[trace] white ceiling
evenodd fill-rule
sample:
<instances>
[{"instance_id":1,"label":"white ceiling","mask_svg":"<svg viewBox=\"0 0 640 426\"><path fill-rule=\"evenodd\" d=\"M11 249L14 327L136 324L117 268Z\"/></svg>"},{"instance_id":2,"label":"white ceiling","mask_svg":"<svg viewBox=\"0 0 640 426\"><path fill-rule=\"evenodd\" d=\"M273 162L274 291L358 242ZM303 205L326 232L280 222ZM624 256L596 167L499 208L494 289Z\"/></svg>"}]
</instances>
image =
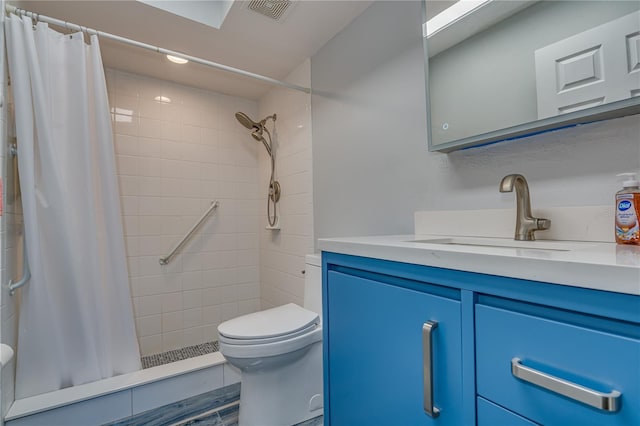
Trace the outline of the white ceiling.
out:
<instances>
[{"instance_id":1,"label":"white ceiling","mask_svg":"<svg viewBox=\"0 0 640 426\"><path fill-rule=\"evenodd\" d=\"M24 0L12 3L24 9L99 30L205 59L277 79L283 79L296 67L315 52L359 15L371 4L372 0L296 0L279 22L248 9L248 1L235 1L219 30L133 0L35 1ZM101 46L105 66L164 79L246 98L258 99L270 89L270 84L196 64L178 65L169 62L163 55L103 39ZM181 0L198 2L204 0Z\"/></svg>"}]
</instances>

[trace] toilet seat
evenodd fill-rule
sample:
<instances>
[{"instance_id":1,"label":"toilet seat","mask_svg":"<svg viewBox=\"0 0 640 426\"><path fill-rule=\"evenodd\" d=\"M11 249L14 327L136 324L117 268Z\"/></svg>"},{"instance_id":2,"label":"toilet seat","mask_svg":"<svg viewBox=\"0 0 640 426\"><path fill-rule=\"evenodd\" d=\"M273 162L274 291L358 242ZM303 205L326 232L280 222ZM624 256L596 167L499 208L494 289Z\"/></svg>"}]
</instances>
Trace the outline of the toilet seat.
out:
<instances>
[{"instance_id":1,"label":"toilet seat","mask_svg":"<svg viewBox=\"0 0 640 426\"><path fill-rule=\"evenodd\" d=\"M218 328L219 334L224 337L245 342L245 344L251 344L263 342L276 341L289 337L313 326L319 324L320 320L318 314L291 303L277 307L257 312L232 319L221 324Z\"/></svg>"},{"instance_id":2,"label":"toilet seat","mask_svg":"<svg viewBox=\"0 0 640 426\"><path fill-rule=\"evenodd\" d=\"M300 330L286 334L282 334L277 336L264 338L254 338L248 339L228 337L219 332L219 340L224 341L231 344L240 345L245 345L249 346L270 343L275 343L281 341L287 340L298 336L306 334L316 329L318 325L314 323Z\"/></svg>"},{"instance_id":3,"label":"toilet seat","mask_svg":"<svg viewBox=\"0 0 640 426\"><path fill-rule=\"evenodd\" d=\"M322 331L318 314L303 308L295 304L291 303L282 306L246 315L228 321L218 326L220 348L224 355L241 358L249 358L265 356L273 356L297 350L302 348L322 339Z\"/></svg>"},{"instance_id":4,"label":"toilet seat","mask_svg":"<svg viewBox=\"0 0 640 426\"><path fill-rule=\"evenodd\" d=\"M287 336L278 341L267 343L247 344L244 342L238 344L238 340L229 339L219 335L219 345L221 353L227 358L260 358L276 356L290 353L302 349L322 340L322 328L318 325L314 325L312 330L293 337Z\"/></svg>"}]
</instances>

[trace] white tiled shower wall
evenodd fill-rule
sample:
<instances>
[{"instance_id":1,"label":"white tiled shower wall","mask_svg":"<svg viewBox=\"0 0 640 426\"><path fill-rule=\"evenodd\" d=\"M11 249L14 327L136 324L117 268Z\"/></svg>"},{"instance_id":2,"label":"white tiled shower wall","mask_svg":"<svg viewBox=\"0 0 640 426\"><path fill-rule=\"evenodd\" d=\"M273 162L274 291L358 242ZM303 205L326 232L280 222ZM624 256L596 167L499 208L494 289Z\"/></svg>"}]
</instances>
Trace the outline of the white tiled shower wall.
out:
<instances>
[{"instance_id":1,"label":"white tiled shower wall","mask_svg":"<svg viewBox=\"0 0 640 426\"><path fill-rule=\"evenodd\" d=\"M107 70L107 81L113 117L118 170L129 271L138 338L143 356L217 339L217 326L221 321L260 309L259 258L259 221L258 148L248 131L236 122L234 113L241 110L253 117L257 117L257 102L113 70ZM213 200L220 200L220 206L169 265L161 266L159 261L186 233Z\"/></svg>"},{"instance_id":2,"label":"white tiled shower wall","mask_svg":"<svg viewBox=\"0 0 640 426\"><path fill-rule=\"evenodd\" d=\"M261 300L263 309L291 302L303 305L305 254L313 252L312 159L311 132L311 98L310 94L283 88L275 88L259 101L260 118L277 113L276 132L273 143L276 156L276 178L280 182L282 194L278 207L281 230L277 231L267 230L266 209L267 194L270 172L270 161L266 151L260 147L260 258ZM310 88L310 62L308 58L288 76L285 81Z\"/></svg>"}]
</instances>

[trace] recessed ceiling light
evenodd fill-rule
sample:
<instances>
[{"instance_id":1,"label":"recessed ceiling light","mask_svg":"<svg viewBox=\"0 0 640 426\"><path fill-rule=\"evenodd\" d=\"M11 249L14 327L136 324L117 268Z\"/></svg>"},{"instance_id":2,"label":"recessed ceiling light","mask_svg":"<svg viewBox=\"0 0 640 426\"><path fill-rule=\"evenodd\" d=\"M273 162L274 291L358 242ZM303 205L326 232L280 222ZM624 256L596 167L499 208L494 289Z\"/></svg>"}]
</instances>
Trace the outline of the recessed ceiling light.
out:
<instances>
[{"instance_id":1,"label":"recessed ceiling light","mask_svg":"<svg viewBox=\"0 0 640 426\"><path fill-rule=\"evenodd\" d=\"M165 96L157 96L153 99L156 101L163 103L170 103L171 101L171 99Z\"/></svg>"},{"instance_id":2,"label":"recessed ceiling light","mask_svg":"<svg viewBox=\"0 0 640 426\"><path fill-rule=\"evenodd\" d=\"M189 62L187 59L182 58L170 55L166 55L169 60L177 64L185 64Z\"/></svg>"}]
</instances>

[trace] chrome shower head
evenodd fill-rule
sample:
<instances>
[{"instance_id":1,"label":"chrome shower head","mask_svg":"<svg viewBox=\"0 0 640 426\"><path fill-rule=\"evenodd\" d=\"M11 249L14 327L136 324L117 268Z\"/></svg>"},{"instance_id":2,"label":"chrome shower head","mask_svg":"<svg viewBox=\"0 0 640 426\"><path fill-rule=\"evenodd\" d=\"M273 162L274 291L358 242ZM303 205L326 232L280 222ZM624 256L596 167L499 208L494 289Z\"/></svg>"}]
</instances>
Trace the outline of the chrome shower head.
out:
<instances>
[{"instance_id":1,"label":"chrome shower head","mask_svg":"<svg viewBox=\"0 0 640 426\"><path fill-rule=\"evenodd\" d=\"M269 132L265 126L266 121L271 118L275 123L276 117L276 113L263 119L262 121L258 122L253 121L249 116L242 112L236 112L235 115L236 118L243 126L252 131L251 136L257 141L263 143L270 157L272 157L272 152L270 144L272 142L267 142L263 135L266 132L271 141L271 136Z\"/></svg>"},{"instance_id":2,"label":"chrome shower head","mask_svg":"<svg viewBox=\"0 0 640 426\"><path fill-rule=\"evenodd\" d=\"M266 117L262 120L258 122L253 121L248 115L242 112L236 112L235 115L236 119L245 127L250 130L259 130L261 133L268 119L272 119L275 123L277 117L276 114L271 115Z\"/></svg>"},{"instance_id":3,"label":"chrome shower head","mask_svg":"<svg viewBox=\"0 0 640 426\"><path fill-rule=\"evenodd\" d=\"M235 115L236 119L245 127L250 130L258 130L262 128L263 124L264 123L259 123L255 122L244 113L242 112L236 112Z\"/></svg>"}]
</instances>

